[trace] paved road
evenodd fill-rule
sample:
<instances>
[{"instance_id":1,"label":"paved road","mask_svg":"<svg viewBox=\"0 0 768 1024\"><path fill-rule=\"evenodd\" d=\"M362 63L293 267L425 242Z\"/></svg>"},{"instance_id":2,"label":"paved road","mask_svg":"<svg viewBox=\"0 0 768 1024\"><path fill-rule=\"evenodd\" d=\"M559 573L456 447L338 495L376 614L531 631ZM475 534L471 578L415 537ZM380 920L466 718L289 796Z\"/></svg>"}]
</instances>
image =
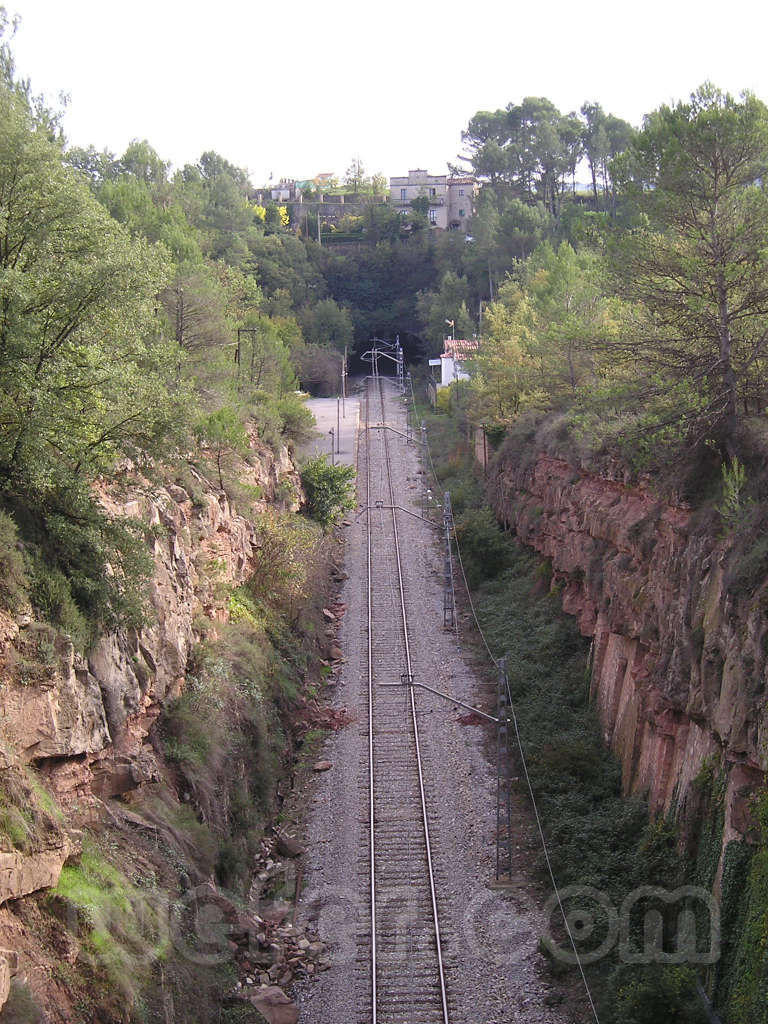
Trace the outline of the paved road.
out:
<instances>
[{"instance_id":1,"label":"paved road","mask_svg":"<svg viewBox=\"0 0 768 1024\"><path fill-rule=\"evenodd\" d=\"M305 403L315 417L317 424L316 436L311 440L299 447L299 454L303 457L310 457L319 454L327 454L330 460L331 443L330 430L334 429L334 459L337 463L354 464L356 440L359 415L359 399L355 397L347 397L343 403L335 398L311 398ZM336 436L337 424L340 428L338 443Z\"/></svg>"}]
</instances>

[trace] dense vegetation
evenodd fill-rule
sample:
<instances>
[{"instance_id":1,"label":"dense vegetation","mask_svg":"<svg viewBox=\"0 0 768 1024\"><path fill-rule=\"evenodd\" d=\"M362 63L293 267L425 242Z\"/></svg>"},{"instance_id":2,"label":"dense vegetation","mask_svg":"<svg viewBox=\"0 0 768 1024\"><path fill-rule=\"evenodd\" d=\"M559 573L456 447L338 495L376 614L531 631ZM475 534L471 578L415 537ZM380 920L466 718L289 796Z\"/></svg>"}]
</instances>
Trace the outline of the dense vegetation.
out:
<instances>
[{"instance_id":1,"label":"dense vegetation","mask_svg":"<svg viewBox=\"0 0 768 1024\"><path fill-rule=\"evenodd\" d=\"M768 266L765 255L767 201L763 183L768 162L768 110L751 94L735 99L706 83L686 101L649 113L640 132L615 129L599 160L590 155L588 134L581 138L594 175L594 195L588 204L571 195L567 211L563 175L569 151L561 146L560 185L551 184L547 154L538 156L538 177L519 153L519 108L508 110L507 145L511 169L502 173L487 161L498 148L493 136L480 144L477 123L470 131L476 168L493 184L476 220L479 241L484 223L495 223L500 202L516 202L530 212L537 197L548 202L549 231L531 239L532 245L511 265L484 314L482 350L477 360L469 407L475 421L507 428L523 417L557 416L560 440L582 455L614 450L636 471L658 471L684 460L719 476L720 465L763 460L765 403L764 368L768 302ZM584 107L586 120L594 120L595 110Z\"/></svg>"},{"instance_id":2,"label":"dense vegetation","mask_svg":"<svg viewBox=\"0 0 768 1024\"><path fill-rule=\"evenodd\" d=\"M84 653L104 629L135 629L147 622L148 537L134 522L108 516L98 498L130 475L183 487L195 504L205 482L246 513L261 496L238 479L258 446L294 446L312 427L296 387L332 395L340 384L344 349L360 350L372 335L400 335L412 360L438 352L449 320L458 336L482 338L471 381L441 398L495 440L510 433L581 460L615 459L685 500L713 499L723 530L743 536L734 586L751 593L765 578L765 473L765 346L768 339L768 110L753 95L733 98L705 84L689 100L651 112L639 132L592 101L565 115L544 97L527 97L495 112L477 112L463 134L469 167L482 186L468 236L431 231L424 199L402 218L380 201L386 184L353 160L345 180L364 208L317 244L312 218L293 225L285 207L257 201L247 174L214 151L175 171L146 141L134 140L122 155L67 145L58 117L19 80L7 42L0 47L0 592L5 610L37 614L22 672L43 671L63 632ZM319 671L307 651L320 626L311 619L312 589L326 555L321 532L348 506L348 474L314 460L302 472L312 523L280 511L294 495L278 495L274 514L258 517L263 564L234 592L207 566L210 585L230 621L220 629L203 622L186 690L166 711L157 737L186 802L160 798L155 813L174 842L170 859L190 856L201 876L244 890L285 745L282 714L297 697L297 683ZM620 898L628 885L652 881L672 886L684 876L712 884L712 856L722 832L716 777L700 780L709 802L706 839L697 865L681 863L670 823L648 826L642 804L620 800L618 768L604 751L586 697L583 644L554 609L546 574L497 530L461 447L448 434L437 460L442 485L451 490L470 582L479 588L481 617L495 651L513 653L513 689L560 882L586 882ZM88 911L86 943L95 980L148 1019L159 1019L165 1005L139 1006L151 987L134 908L169 879L129 878L115 867L115 853L87 837L81 862L67 866L54 901ZM765 843L754 853L732 845L722 877L729 943L714 987L735 1022L755 1019L765 981ZM690 973L674 970L624 972L609 960L596 968L608 1021L697 1020ZM57 828L56 809L29 772L4 779L0 832L12 849L27 850L35 836ZM83 978L66 968L65 984L83 994L82 1020L93 1019ZM194 979L210 1000L214 984Z\"/></svg>"},{"instance_id":3,"label":"dense vegetation","mask_svg":"<svg viewBox=\"0 0 768 1024\"><path fill-rule=\"evenodd\" d=\"M427 430L440 489L450 489L454 506L456 534L481 627L495 658L506 657L512 697L530 777L547 839L554 874L574 922L587 913L592 924L575 932L580 955L585 958L589 986L597 1000L600 1019L613 1024L639 1024L674 1021L702 1024L707 1019L695 991L696 973L689 965L625 964L609 939L605 904L594 898L595 893L616 907L638 886L659 886L671 891L688 881L711 886L714 864L692 864L681 852L673 818L649 822L647 805L641 798L624 799L621 789L621 766L603 744L600 723L589 698L589 647L572 618L561 611L559 589L551 590L551 565L498 528L486 506L482 481L458 417L426 413ZM553 955L552 946L541 943L554 977L570 976L574 993L582 989L575 967ZM548 892L551 886L537 835L529 843L532 866ZM552 912L549 934L558 948L571 952L556 910ZM602 947L604 952L593 960L591 955Z\"/></svg>"}]
</instances>

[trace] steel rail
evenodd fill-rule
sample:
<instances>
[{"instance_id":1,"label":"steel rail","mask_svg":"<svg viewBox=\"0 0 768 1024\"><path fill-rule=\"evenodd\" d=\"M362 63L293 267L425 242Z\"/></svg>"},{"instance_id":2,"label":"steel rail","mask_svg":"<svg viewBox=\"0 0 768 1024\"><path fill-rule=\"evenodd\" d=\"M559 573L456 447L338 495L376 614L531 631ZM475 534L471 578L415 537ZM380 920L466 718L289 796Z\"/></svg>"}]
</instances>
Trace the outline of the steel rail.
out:
<instances>
[{"instance_id":1,"label":"steel rail","mask_svg":"<svg viewBox=\"0 0 768 1024\"><path fill-rule=\"evenodd\" d=\"M439 980L442 1016L444 1024L449 1024L447 997L435 879L418 723L413 685L409 685L409 699L418 777L424 838ZM383 439L387 482L390 496L394 545L407 678L412 681L413 671L401 554L394 495L388 433L383 429L379 436ZM373 708L371 561L371 516L367 516L369 589L368 598L369 620L368 640L369 650L369 755L371 767L370 787L372 908L375 904L373 788ZM370 508L370 455L369 432L366 428L366 463L367 497L366 503ZM378 386L382 423L385 418L385 401L382 381L379 377ZM377 1023L376 995L376 980L374 976L372 988L373 998L372 1022ZM366 396L366 427L369 425L369 384ZM372 940L372 970L375 976L375 934Z\"/></svg>"},{"instance_id":2,"label":"steel rail","mask_svg":"<svg viewBox=\"0 0 768 1024\"><path fill-rule=\"evenodd\" d=\"M373 586L372 575L372 551L371 518L368 514L367 519L367 626L368 652L368 715L369 765L369 838L371 925L371 967L372 1023L377 1024L377 933L375 883L375 849L374 774L373 729L373 660L372 597ZM366 429L365 433L366 489L366 506L370 509L371 477L370 445L368 441L369 407L369 387L366 383L366 401L365 410Z\"/></svg>"}]
</instances>

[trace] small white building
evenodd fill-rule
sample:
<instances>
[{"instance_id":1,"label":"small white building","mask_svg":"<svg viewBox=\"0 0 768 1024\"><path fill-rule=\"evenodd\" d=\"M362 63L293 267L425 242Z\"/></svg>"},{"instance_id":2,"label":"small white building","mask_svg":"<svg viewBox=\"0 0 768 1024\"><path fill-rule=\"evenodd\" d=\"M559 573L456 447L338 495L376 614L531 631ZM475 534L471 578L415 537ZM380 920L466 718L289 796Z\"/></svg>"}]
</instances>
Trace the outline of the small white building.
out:
<instances>
[{"instance_id":1,"label":"small white building","mask_svg":"<svg viewBox=\"0 0 768 1024\"><path fill-rule=\"evenodd\" d=\"M469 379L469 374L466 370L464 364L478 352L478 341L476 340L446 338L444 342L444 350L438 359L429 359L429 366L434 367L440 366L440 379L437 384L437 388L446 387L456 381Z\"/></svg>"}]
</instances>

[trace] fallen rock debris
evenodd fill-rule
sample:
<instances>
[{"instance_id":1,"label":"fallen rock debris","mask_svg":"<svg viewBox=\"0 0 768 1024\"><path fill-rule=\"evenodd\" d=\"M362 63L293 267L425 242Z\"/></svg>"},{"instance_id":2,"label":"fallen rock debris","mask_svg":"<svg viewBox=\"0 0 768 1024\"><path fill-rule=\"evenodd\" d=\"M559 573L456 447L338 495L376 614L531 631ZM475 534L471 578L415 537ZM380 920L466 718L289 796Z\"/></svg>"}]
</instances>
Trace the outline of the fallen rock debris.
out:
<instances>
[{"instance_id":1,"label":"fallen rock debris","mask_svg":"<svg viewBox=\"0 0 768 1024\"><path fill-rule=\"evenodd\" d=\"M228 926L227 930L229 943L234 955L239 979L230 993L229 1000L236 1002L246 1001L258 1009L269 1024L296 1024L298 1017L297 1006L284 991L295 981L314 976L331 967L327 947L309 925L294 922L295 909L292 903L280 898L265 900L262 894L272 885L277 877L290 871L292 864L281 862L280 857L294 858L304 852L303 846L283 829L276 829L274 835L263 841L257 862L256 883L251 891L250 904L258 907L258 912L243 910L211 887L211 898L221 909Z\"/></svg>"}]
</instances>

